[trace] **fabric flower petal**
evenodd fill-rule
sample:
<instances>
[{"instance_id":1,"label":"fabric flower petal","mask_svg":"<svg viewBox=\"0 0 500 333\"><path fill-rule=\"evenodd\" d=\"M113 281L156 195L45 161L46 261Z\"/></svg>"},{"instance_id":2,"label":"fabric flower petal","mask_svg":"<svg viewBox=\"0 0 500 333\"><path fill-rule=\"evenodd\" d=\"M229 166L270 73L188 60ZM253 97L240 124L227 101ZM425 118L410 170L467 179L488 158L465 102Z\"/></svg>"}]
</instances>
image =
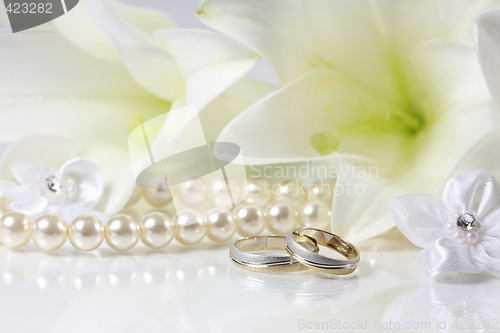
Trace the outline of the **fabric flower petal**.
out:
<instances>
[{"instance_id":1,"label":"fabric flower petal","mask_svg":"<svg viewBox=\"0 0 500 333\"><path fill-rule=\"evenodd\" d=\"M449 207L450 211L460 215L469 212L476 214L475 216L480 219L496 209L500 209L500 186L494 177L486 169L476 169L461 174L449 180L446 184L443 193L443 201Z\"/></svg>"},{"instance_id":2,"label":"fabric flower petal","mask_svg":"<svg viewBox=\"0 0 500 333\"><path fill-rule=\"evenodd\" d=\"M46 162L39 159L26 157L21 159L17 160L10 165L10 170L16 181L23 185L30 185L38 187L42 181L44 181L50 174L55 172L56 170Z\"/></svg>"},{"instance_id":3,"label":"fabric flower petal","mask_svg":"<svg viewBox=\"0 0 500 333\"><path fill-rule=\"evenodd\" d=\"M26 198L22 199L23 200L12 202L9 207L14 211L18 211L23 213L27 215L32 218L36 218L42 214L50 212L48 209L49 204L46 198L39 196L32 196L30 199L32 200L26 200ZM29 189L33 192L32 188Z\"/></svg>"},{"instance_id":4,"label":"fabric flower petal","mask_svg":"<svg viewBox=\"0 0 500 333\"><path fill-rule=\"evenodd\" d=\"M424 270L426 275L432 278L441 274L460 272L465 273L472 273L477 274L483 272L483 269L473 264L469 256L469 244L459 244L447 238L441 238L432 246L424 249L421 254L421 258Z\"/></svg>"},{"instance_id":5,"label":"fabric flower petal","mask_svg":"<svg viewBox=\"0 0 500 333\"><path fill-rule=\"evenodd\" d=\"M450 223L450 214L447 208L442 202L430 195L422 194L410 194L389 199L389 204L393 218L399 230L414 244L423 248L429 247L439 239L446 236L447 232L446 228L448 223Z\"/></svg>"},{"instance_id":6,"label":"fabric flower petal","mask_svg":"<svg viewBox=\"0 0 500 333\"><path fill-rule=\"evenodd\" d=\"M37 201L41 198L38 189L38 188L33 189L33 184L25 184L21 185L13 182L0 181L0 196L5 199L12 201L12 203L19 204L23 206L34 206L38 205ZM46 203L46 199L44 202Z\"/></svg>"},{"instance_id":7,"label":"fabric flower petal","mask_svg":"<svg viewBox=\"0 0 500 333\"><path fill-rule=\"evenodd\" d=\"M478 16L476 28L476 36L477 50L485 80L497 106L500 106L500 60L498 56L500 52L500 10L496 9L494 10L486 11Z\"/></svg>"},{"instance_id":8,"label":"fabric flower petal","mask_svg":"<svg viewBox=\"0 0 500 333\"><path fill-rule=\"evenodd\" d=\"M206 105L239 79L253 67L259 59L258 55L238 42L220 33L203 30L169 29L155 32L155 36L165 44L181 70L186 84L185 93L185 99L186 105L194 104L199 110L203 109Z\"/></svg>"},{"instance_id":9,"label":"fabric flower petal","mask_svg":"<svg viewBox=\"0 0 500 333\"><path fill-rule=\"evenodd\" d=\"M58 173L62 183L63 184L63 191L71 191L74 193L67 193L70 204L85 207L92 207L100 200L103 192L103 180L99 168L90 160L79 158L75 158L68 161L60 168ZM66 184L74 186L76 188L70 189L64 188Z\"/></svg>"},{"instance_id":10,"label":"fabric flower petal","mask_svg":"<svg viewBox=\"0 0 500 333\"><path fill-rule=\"evenodd\" d=\"M480 241L476 244L472 245L470 249L470 256L476 265L477 265L487 272L487 273L495 276L500 277L500 239L486 236L482 236Z\"/></svg>"},{"instance_id":11,"label":"fabric flower petal","mask_svg":"<svg viewBox=\"0 0 500 333\"><path fill-rule=\"evenodd\" d=\"M482 219L481 219L480 223L481 233L487 236L492 237L499 239L500 239L500 209L498 209L490 213Z\"/></svg>"},{"instance_id":12,"label":"fabric flower petal","mask_svg":"<svg viewBox=\"0 0 500 333\"><path fill-rule=\"evenodd\" d=\"M123 63L137 82L143 87L155 95L168 100L173 100L180 97L184 92L184 82L181 74L176 64L161 45L155 41L152 35L153 31L173 27L173 23L165 14L152 10L129 6L115 1L87 0L80 1L79 5L56 21L56 25L63 34L77 46L95 56L119 65Z\"/></svg>"}]
</instances>

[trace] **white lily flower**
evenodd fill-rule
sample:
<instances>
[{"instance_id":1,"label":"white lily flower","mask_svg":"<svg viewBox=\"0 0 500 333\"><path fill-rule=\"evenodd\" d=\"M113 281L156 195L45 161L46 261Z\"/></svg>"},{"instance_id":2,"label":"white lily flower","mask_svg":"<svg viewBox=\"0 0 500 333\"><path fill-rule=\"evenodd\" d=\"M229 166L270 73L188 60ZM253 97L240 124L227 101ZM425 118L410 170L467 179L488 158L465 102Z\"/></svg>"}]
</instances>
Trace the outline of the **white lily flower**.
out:
<instances>
[{"instance_id":1,"label":"white lily flower","mask_svg":"<svg viewBox=\"0 0 500 333\"><path fill-rule=\"evenodd\" d=\"M75 8L52 22L39 27L35 33L1 34L0 39L2 50L0 57L0 109L2 113L2 122L0 126L0 142L19 142L2 157L0 172L2 179L10 179L10 163L21 157L39 157L54 165L61 165L60 157L50 151L72 151L77 156L92 159L100 168L104 176L105 195L97 207L106 214L112 214L122 207L133 189L134 181L130 171L127 141L130 130L138 124L138 119L146 120L168 111L173 105L194 104L201 110L201 119L207 123L208 140L214 140L224 124L253 102L270 91L270 87L253 82L237 81L260 59L257 54L228 37L216 32L185 31L176 29L171 19L163 13L148 9L126 5L113 0L81 0ZM47 133L61 137L39 140L30 137ZM72 141L72 149L67 149L65 140ZM52 143L51 147L41 147L41 143ZM184 45L182 41L189 41L189 49ZM153 34L159 30L158 39ZM47 156L39 156L42 150Z\"/></svg>"},{"instance_id":2,"label":"white lily flower","mask_svg":"<svg viewBox=\"0 0 500 333\"><path fill-rule=\"evenodd\" d=\"M472 42L472 25L478 12L500 1L366 1L362 0L336 1L263 1L205 0L200 7L197 14L208 25L247 44L270 62L284 86L256 103L229 123L219 136L219 140L240 144L247 163L259 164L292 162L322 159L330 164L340 159L337 186L363 188L364 192L357 196L335 195L332 208L332 229L355 242L377 235L394 226L385 202L392 196L415 191L435 192L465 152L494 126L495 120L490 96L483 79ZM359 178L352 163L371 159L379 169L378 177Z\"/></svg>"},{"instance_id":3,"label":"white lily flower","mask_svg":"<svg viewBox=\"0 0 500 333\"><path fill-rule=\"evenodd\" d=\"M10 208L28 215L33 219L47 213L58 214L69 224L75 218L80 215L90 214L98 216L102 222L106 222L106 217L92 208L101 198L103 191L103 185L102 176L97 166L92 162L86 159L76 158L69 160L57 170L42 160L30 158L25 158L15 161L11 166L11 171L17 182L0 182L0 192L3 198L11 200Z\"/></svg>"},{"instance_id":4,"label":"white lily flower","mask_svg":"<svg viewBox=\"0 0 500 333\"><path fill-rule=\"evenodd\" d=\"M475 32L475 41L482 71L489 90L498 108L500 105L500 57L498 56L500 53L500 9L494 9L482 13L478 16ZM472 169L481 167L487 169L498 178L500 178L500 150L497 148L500 141L500 129L498 124L494 129L475 144L463 157L457 164L451 175L461 173Z\"/></svg>"},{"instance_id":5,"label":"white lily flower","mask_svg":"<svg viewBox=\"0 0 500 333\"><path fill-rule=\"evenodd\" d=\"M458 272L469 273L485 273L500 277L500 186L495 178L485 169L477 169L459 175L449 180L446 184L443 194L443 203L431 195L423 194L410 194L390 199L389 204L395 222L400 231L415 245L424 248L421 255L424 271L430 278L441 274Z\"/></svg>"}]
</instances>

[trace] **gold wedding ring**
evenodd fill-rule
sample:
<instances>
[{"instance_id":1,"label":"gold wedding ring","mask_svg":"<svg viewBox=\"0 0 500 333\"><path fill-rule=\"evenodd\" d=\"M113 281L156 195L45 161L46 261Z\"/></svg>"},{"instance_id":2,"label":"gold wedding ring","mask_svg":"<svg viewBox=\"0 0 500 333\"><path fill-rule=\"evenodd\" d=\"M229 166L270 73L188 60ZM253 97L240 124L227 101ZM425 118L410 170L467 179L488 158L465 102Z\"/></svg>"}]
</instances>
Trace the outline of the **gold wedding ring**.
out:
<instances>
[{"instance_id":1,"label":"gold wedding ring","mask_svg":"<svg viewBox=\"0 0 500 333\"><path fill-rule=\"evenodd\" d=\"M330 274L343 275L351 273L355 270L360 259L359 252L356 247L344 239L334 234L314 228L304 227L295 230L286 236L286 248L292 257L305 266ZM312 239L315 245L321 245L337 252L348 260L330 258L322 255L318 252L312 252L302 244L309 244Z\"/></svg>"}]
</instances>

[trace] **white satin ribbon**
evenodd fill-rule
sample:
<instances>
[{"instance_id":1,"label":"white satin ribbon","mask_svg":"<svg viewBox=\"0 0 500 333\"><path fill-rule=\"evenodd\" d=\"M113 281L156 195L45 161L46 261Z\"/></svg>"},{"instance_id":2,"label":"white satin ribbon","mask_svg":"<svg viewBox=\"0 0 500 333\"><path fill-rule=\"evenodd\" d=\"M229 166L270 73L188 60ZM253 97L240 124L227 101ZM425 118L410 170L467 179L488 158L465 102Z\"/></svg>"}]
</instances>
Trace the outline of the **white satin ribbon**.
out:
<instances>
[{"instance_id":1,"label":"white satin ribbon","mask_svg":"<svg viewBox=\"0 0 500 333\"><path fill-rule=\"evenodd\" d=\"M421 255L424 271L430 278L445 273L461 272L466 273L485 273L500 277L500 187L497 181L486 169L476 169L459 175L449 180L444 188L443 203L432 196L424 194L411 194L389 199L389 204L394 221L401 232L415 245L424 248ZM472 215L476 221L472 229L467 231L457 226L457 220L466 213Z\"/></svg>"}]
</instances>

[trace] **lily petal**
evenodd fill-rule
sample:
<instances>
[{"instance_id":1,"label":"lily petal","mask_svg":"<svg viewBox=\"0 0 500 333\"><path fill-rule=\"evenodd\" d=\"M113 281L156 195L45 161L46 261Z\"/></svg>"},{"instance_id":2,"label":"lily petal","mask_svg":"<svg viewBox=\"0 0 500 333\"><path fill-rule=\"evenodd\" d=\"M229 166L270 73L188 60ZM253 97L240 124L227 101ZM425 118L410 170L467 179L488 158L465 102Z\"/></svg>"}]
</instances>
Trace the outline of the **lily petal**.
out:
<instances>
[{"instance_id":1,"label":"lily petal","mask_svg":"<svg viewBox=\"0 0 500 333\"><path fill-rule=\"evenodd\" d=\"M231 121L220 134L217 140L222 141L234 142L240 146L246 163L251 164L281 163L303 161L322 158L311 143L311 139L315 133L328 131L335 127L340 127L349 125L365 114L364 104L369 104L375 112L386 110L384 105L369 93L352 84L342 76L328 69L315 69L307 73L291 83L260 100Z\"/></svg>"},{"instance_id":2,"label":"lily petal","mask_svg":"<svg viewBox=\"0 0 500 333\"><path fill-rule=\"evenodd\" d=\"M70 182L75 184L78 186L75 190L76 194L71 203L78 206L85 207L93 207L100 199L103 192L103 180L99 168L90 160L79 158L75 158L66 162L59 170L59 175L62 182Z\"/></svg>"},{"instance_id":3,"label":"lily petal","mask_svg":"<svg viewBox=\"0 0 500 333\"><path fill-rule=\"evenodd\" d=\"M173 23L166 15L156 11L126 5L115 1L87 0L82 2L72 10L56 21L56 25L67 38L77 46L94 56L118 65L123 63L138 83L147 90L159 97L169 100L173 100L180 97L184 92L184 82L181 74L176 64L163 47L153 39L152 32L156 30L175 27Z\"/></svg>"},{"instance_id":4,"label":"lily petal","mask_svg":"<svg viewBox=\"0 0 500 333\"><path fill-rule=\"evenodd\" d=\"M500 60L498 56L500 49L500 10L490 10L479 15L476 28L477 32L477 48L483 74L490 91L497 106L500 106Z\"/></svg>"},{"instance_id":5,"label":"lily petal","mask_svg":"<svg viewBox=\"0 0 500 333\"><path fill-rule=\"evenodd\" d=\"M449 176L453 176L459 174L478 168L485 168L498 179L500 179L500 150L495 149L500 141L500 127L496 126L473 145L463 156L457 163Z\"/></svg>"},{"instance_id":6,"label":"lily petal","mask_svg":"<svg viewBox=\"0 0 500 333\"><path fill-rule=\"evenodd\" d=\"M451 179L446 183L443 194L443 201L449 207L450 211L459 214L470 212L476 214L477 218L481 219L495 210L500 209L500 186L494 177L486 169L475 169L459 175Z\"/></svg>"},{"instance_id":7,"label":"lily petal","mask_svg":"<svg viewBox=\"0 0 500 333\"><path fill-rule=\"evenodd\" d=\"M389 199L389 204L393 218L399 230L414 244L423 248L429 247L442 237L446 236L446 225L450 220L450 214L446 206L440 201L432 196L424 194L410 194Z\"/></svg>"},{"instance_id":8,"label":"lily petal","mask_svg":"<svg viewBox=\"0 0 500 333\"><path fill-rule=\"evenodd\" d=\"M94 209L98 210L103 213L108 215L115 214L123 208L129 199L135 187L135 179L132 174L128 150L122 146L115 145L106 140L95 140L89 142L81 148L80 155L96 163L102 175L104 188L101 200L95 205ZM113 154L109 154L112 150Z\"/></svg>"},{"instance_id":9,"label":"lily petal","mask_svg":"<svg viewBox=\"0 0 500 333\"><path fill-rule=\"evenodd\" d=\"M475 273L475 274L483 272L483 268L479 267L472 263L469 257L469 244L458 244L447 238L441 238L431 247L426 248L422 251L421 256L423 267L426 274L431 278L441 274L458 272L467 273Z\"/></svg>"},{"instance_id":10,"label":"lily petal","mask_svg":"<svg viewBox=\"0 0 500 333\"><path fill-rule=\"evenodd\" d=\"M186 82L185 95L186 105L194 104L200 110L216 97L233 84L252 68L259 59L258 55L238 42L222 34L204 30L170 29L155 32L155 36L165 43L180 69Z\"/></svg>"},{"instance_id":11,"label":"lily petal","mask_svg":"<svg viewBox=\"0 0 500 333\"><path fill-rule=\"evenodd\" d=\"M244 0L204 0L200 5L196 13L199 18L207 25L247 45L269 61L282 83L288 83L313 68L309 61L315 57L311 52L313 48L303 23L302 2L298 0L274 0L249 2Z\"/></svg>"},{"instance_id":12,"label":"lily petal","mask_svg":"<svg viewBox=\"0 0 500 333\"><path fill-rule=\"evenodd\" d=\"M481 74L474 50L471 46L456 42L445 40L435 40L420 44L412 53L413 64L418 77L425 89L421 98L425 100L422 111L432 124L423 129L421 134L416 138L415 149L414 167L417 173L433 179L445 179L451 170L473 144L490 131L496 119L490 96ZM447 159L442 158L442 151L447 151ZM434 106L425 108L425 104Z\"/></svg>"},{"instance_id":13,"label":"lily petal","mask_svg":"<svg viewBox=\"0 0 500 333\"><path fill-rule=\"evenodd\" d=\"M266 96L276 89L275 86L262 82L243 78L230 87L212 101L198 114L204 131L205 136L208 142L215 141L225 126L233 119L257 101Z\"/></svg>"},{"instance_id":14,"label":"lily petal","mask_svg":"<svg viewBox=\"0 0 500 333\"><path fill-rule=\"evenodd\" d=\"M105 138L111 141L125 146L129 131L129 120L141 113L146 119L167 111L171 107L169 103L156 98L139 87L126 71L89 57L75 48L57 33L21 34L13 37L12 34L0 34L0 42L5 48L0 54L0 61L10 66L0 66L0 108L3 117L0 126L0 141L13 142L33 134L50 133L83 141L94 138ZM67 84L68 74L79 78L71 84ZM41 61L45 66L38 66Z\"/></svg>"},{"instance_id":15,"label":"lily petal","mask_svg":"<svg viewBox=\"0 0 500 333\"><path fill-rule=\"evenodd\" d=\"M480 101L486 102L490 98L489 93L482 74L474 47L472 45L455 41L442 39L444 40L432 40L424 42L414 48L411 54L413 66L420 82L425 85L425 94L430 100L430 105L436 105L444 109L450 108L456 104L464 102L471 98L476 98ZM431 113L434 110L424 110Z\"/></svg>"},{"instance_id":16,"label":"lily petal","mask_svg":"<svg viewBox=\"0 0 500 333\"><path fill-rule=\"evenodd\" d=\"M379 178L377 174L370 174L370 170L378 168L372 165L368 166L347 162L343 157L339 164L337 177L332 205L331 225L332 231L354 242L358 242L375 236L395 226L386 203L388 199L402 193L406 193L408 190L396 185L390 183L387 179Z\"/></svg>"},{"instance_id":17,"label":"lily petal","mask_svg":"<svg viewBox=\"0 0 500 333\"><path fill-rule=\"evenodd\" d=\"M423 0L413 3L410 11L406 1L395 3L391 1L304 1L276 0L266 1L224 0L204 0L196 13L209 26L249 45L265 58L275 70L282 83L287 84L312 68L325 66L336 69L394 102L401 101L400 87L413 85L412 79L400 83L396 77L404 77L413 70L400 59L406 59L414 46L427 39L456 37L471 41L470 26L479 10L495 5L485 1L447 1ZM468 28L468 35L463 33Z\"/></svg>"}]
</instances>

